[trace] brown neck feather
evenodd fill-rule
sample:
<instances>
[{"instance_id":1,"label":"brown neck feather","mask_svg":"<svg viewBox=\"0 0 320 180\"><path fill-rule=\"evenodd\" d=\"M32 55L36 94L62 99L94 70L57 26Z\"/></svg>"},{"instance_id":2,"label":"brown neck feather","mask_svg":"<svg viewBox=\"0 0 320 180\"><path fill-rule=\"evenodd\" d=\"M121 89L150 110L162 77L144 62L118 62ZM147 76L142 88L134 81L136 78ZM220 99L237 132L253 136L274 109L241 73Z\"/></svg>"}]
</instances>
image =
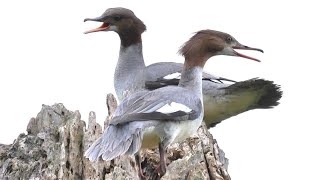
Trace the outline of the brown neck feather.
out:
<instances>
[{"instance_id":1,"label":"brown neck feather","mask_svg":"<svg viewBox=\"0 0 320 180\"><path fill-rule=\"evenodd\" d=\"M119 34L121 41L121 46L125 48L135 44L143 42L142 41L141 34L138 33L133 31L126 31L128 32L123 32L119 33Z\"/></svg>"},{"instance_id":2,"label":"brown neck feather","mask_svg":"<svg viewBox=\"0 0 320 180\"><path fill-rule=\"evenodd\" d=\"M126 22L118 27L119 28L119 32L118 33L120 37L121 41L121 45L124 47L127 47L134 44L140 43L142 42L141 35L146 29L146 27L142 21L140 19L136 18L133 18L126 21Z\"/></svg>"},{"instance_id":3,"label":"brown neck feather","mask_svg":"<svg viewBox=\"0 0 320 180\"><path fill-rule=\"evenodd\" d=\"M187 58L186 57L185 61L184 65L185 69L190 69L194 67L199 67L203 68L205 64L209 58L204 56L197 56L199 57Z\"/></svg>"}]
</instances>

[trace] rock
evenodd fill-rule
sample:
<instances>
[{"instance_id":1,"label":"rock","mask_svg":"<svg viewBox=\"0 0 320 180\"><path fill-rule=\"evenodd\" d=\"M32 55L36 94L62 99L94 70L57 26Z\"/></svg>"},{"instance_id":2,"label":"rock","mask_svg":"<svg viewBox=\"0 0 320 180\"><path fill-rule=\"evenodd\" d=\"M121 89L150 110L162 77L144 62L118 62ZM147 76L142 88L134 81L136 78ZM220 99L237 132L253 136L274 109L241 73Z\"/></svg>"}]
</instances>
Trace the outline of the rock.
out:
<instances>
[{"instance_id":1,"label":"rock","mask_svg":"<svg viewBox=\"0 0 320 180\"><path fill-rule=\"evenodd\" d=\"M102 133L103 129L96 121L96 117L94 112L90 112L87 129L85 122L81 120L81 114L77 111L73 112L68 110L61 104L55 104L52 106L43 105L36 118L31 118L27 128L28 134L20 134L16 140L10 145L6 145L0 144L0 179L103 179L138 179L137 167L136 169L134 157L126 156L119 157L111 161L103 161L91 162L83 156L85 151ZM230 179L227 170L228 160L224 157L224 153L203 124L197 134L181 143L171 145L167 150L167 173L161 179ZM159 154L157 149L142 151L142 169L149 180L156 174L152 173L159 163ZM107 105L110 113L105 122L105 128L111 116L117 105L116 100L112 94L108 94L107 99Z\"/></svg>"}]
</instances>

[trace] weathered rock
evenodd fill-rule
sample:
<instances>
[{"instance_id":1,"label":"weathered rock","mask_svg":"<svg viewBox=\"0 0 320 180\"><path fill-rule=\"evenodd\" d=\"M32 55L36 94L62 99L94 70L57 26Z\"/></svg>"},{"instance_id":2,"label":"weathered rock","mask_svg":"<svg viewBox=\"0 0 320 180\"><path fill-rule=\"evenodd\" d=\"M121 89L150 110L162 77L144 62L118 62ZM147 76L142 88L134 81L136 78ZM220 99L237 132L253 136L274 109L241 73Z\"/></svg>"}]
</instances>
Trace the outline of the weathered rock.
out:
<instances>
[{"instance_id":1,"label":"weathered rock","mask_svg":"<svg viewBox=\"0 0 320 180\"><path fill-rule=\"evenodd\" d=\"M102 127L96 121L95 113L91 111L89 115L88 128L86 128L85 122L81 120L81 114L77 111L73 112L68 110L61 104L56 104L52 106L43 105L41 110L36 118L32 118L29 123L27 129L28 134L20 134L16 140L10 145L4 145L0 144L0 179L102 179L138 179L138 175L133 157L123 156L110 161L103 161L91 162L83 157L84 152L90 145L95 140L102 134ZM167 149L167 173L161 179L230 179L227 170L228 161L224 156L224 154L210 134L204 124L198 131L196 135L178 144L174 144ZM152 173L159 163L159 154L157 149L142 151L142 168L149 180L156 174ZM109 94L107 100L107 105L110 113L105 123L105 127L117 104L115 98Z\"/></svg>"}]
</instances>

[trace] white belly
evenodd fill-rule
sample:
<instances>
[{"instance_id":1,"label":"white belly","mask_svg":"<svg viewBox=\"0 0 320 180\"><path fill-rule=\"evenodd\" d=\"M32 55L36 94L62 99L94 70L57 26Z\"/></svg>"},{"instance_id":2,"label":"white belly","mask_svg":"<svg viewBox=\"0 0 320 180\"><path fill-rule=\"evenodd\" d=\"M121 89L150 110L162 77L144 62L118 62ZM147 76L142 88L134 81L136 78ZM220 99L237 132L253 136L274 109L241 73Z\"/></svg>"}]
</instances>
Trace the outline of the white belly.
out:
<instances>
[{"instance_id":1,"label":"white belly","mask_svg":"<svg viewBox=\"0 0 320 180\"><path fill-rule=\"evenodd\" d=\"M142 147L140 148L157 148L160 142L160 139L167 139L167 140L169 144L166 145L168 145L172 143L180 142L184 140L197 132L197 130L200 126L203 119L203 116L201 116L195 120L175 121L171 121L161 122L158 124L154 126L149 127L143 130L143 136Z\"/></svg>"},{"instance_id":2,"label":"white belly","mask_svg":"<svg viewBox=\"0 0 320 180\"><path fill-rule=\"evenodd\" d=\"M192 121L186 120L188 121L180 121L180 123L174 123L176 124L176 128L175 130L177 134L172 143L180 142L184 140L197 132L197 131L200 126L203 119L203 117L201 117L197 119Z\"/></svg>"}]
</instances>

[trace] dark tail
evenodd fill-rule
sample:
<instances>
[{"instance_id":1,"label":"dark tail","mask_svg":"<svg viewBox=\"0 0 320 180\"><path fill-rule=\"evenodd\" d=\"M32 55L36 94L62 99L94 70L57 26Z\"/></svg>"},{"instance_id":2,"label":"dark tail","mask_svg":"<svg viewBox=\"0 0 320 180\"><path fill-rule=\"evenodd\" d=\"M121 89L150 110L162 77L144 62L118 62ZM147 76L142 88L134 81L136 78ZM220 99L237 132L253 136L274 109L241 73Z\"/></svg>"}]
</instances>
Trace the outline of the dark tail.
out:
<instances>
[{"instance_id":1,"label":"dark tail","mask_svg":"<svg viewBox=\"0 0 320 180\"><path fill-rule=\"evenodd\" d=\"M226 88L226 90L230 91L234 91L232 93L239 91L239 92L245 89L246 91L257 92L260 96L256 99L256 103L251 105L248 110L253 109L259 108L260 109L266 109L271 108L278 105L283 93L281 89L280 85L274 84L274 82L272 81L261 79L256 78L245 81L239 82L238 82Z\"/></svg>"},{"instance_id":2,"label":"dark tail","mask_svg":"<svg viewBox=\"0 0 320 180\"><path fill-rule=\"evenodd\" d=\"M226 87L215 89L217 90L208 91L204 93L205 98L204 103L205 112L204 119L208 127L213 127L217 124L224 120L237 115L244 112L254 109L266 109L271 108L278 105L280 100L282 96L282 92L279 85L273 83L273 81L269 81L267 80L254 78L249 80L238 82L235 83Z\"/></svg>"}]
</instances>

